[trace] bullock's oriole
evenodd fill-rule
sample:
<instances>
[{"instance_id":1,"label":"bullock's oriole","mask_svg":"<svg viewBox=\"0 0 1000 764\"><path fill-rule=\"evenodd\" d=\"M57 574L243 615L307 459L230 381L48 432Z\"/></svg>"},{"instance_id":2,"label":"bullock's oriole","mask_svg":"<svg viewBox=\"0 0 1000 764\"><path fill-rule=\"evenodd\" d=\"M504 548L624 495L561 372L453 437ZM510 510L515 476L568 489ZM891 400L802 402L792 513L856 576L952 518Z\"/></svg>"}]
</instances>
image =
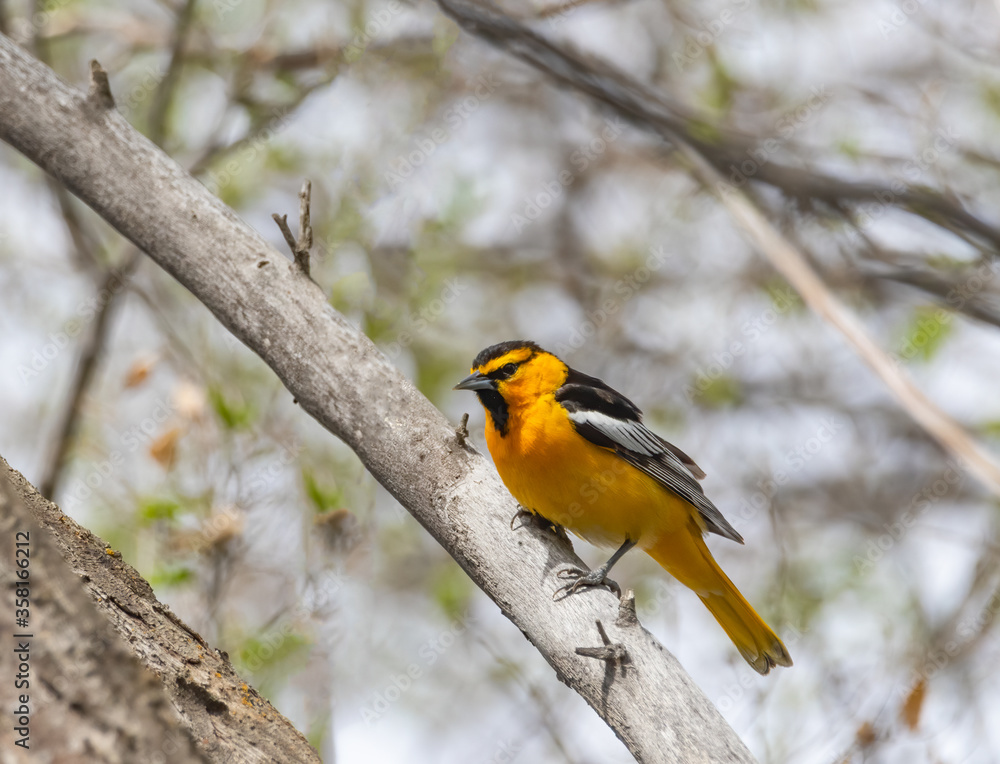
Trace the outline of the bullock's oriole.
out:
<instances>
[{"instance_id":1,"label":"bullock's oriole","mask_svg":"<svg viewBox=\"0 0 1000 764\"><path fill-rule=\"evenodd\" d=\"M684 452L651 432L641 423L641 412L632 402L600 380L570 368L556 356L527 341L509 341L486 348L475 358L471 374L454 389L475 391L487 414L486 439L497 469L509 491L523 507L593 543L619 548L603 566L588 573L573 569L559 573L573 582L559 590L569 594L581 587L604 585L610 568L631 548L638 545L680 582L695 591L751 666L763 675L774 665L789 666L793 663L783 643L752 608L715 561L702 536L709 531L743 544L743 539L704 494L698 481L706 475Z\"/></svg>"}]
</instances>

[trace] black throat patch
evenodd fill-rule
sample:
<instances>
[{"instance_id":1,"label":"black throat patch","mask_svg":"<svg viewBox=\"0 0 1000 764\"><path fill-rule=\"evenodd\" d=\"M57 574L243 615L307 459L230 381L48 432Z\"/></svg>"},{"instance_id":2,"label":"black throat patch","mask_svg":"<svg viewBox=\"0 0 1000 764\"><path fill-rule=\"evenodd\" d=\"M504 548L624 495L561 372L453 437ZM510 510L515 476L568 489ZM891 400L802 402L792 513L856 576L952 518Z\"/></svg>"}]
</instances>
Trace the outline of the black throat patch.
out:
<instances>
[{"instance_id":1,"label":"black throat patch","mask_svg":"<svg viewBox=\"0 0 1000 764\"><path fill-rule=\"evenodd\" d=\"M507 404L499 392L492 390L477 390L476 393L481 403L491 416L495 428L502 437L506 435L508 430L509 409Z\"/></svg>"}]
</instances>

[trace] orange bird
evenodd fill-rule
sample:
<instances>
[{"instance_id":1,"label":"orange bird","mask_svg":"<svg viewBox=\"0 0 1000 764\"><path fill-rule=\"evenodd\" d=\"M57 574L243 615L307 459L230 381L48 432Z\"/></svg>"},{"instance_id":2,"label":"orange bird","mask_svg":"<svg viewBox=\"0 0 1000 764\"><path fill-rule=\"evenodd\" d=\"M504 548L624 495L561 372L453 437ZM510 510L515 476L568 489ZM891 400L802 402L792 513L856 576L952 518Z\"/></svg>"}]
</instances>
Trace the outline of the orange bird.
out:
<instances>
[{"instance_id":1,"label":"orange bird","mask_svg":"<svg viewBox=\"0 0 1000 764\"><path fill-rule=\"evenodd\" d=\"M698 481L706 475L685 453L644 427L638 407L602 381L572 369L555 356L529 341L509 341L486 348L474 360L470 375L454 389L475 391L486 412L486 440L498 471L507 488L523 508L595 544L618 548L607 562L594 571L564 570L560 575L573 581L558 591L568 595L582 587L606 585L618 587L606 577L614 564L635 545L644 550L675 578L698 595L749 664L762 675L772 667L793 665L785 645L759 616L717 564L702 536L709 531L743 544L742 538L704 494Z\"/></svg>"}]
</instances>

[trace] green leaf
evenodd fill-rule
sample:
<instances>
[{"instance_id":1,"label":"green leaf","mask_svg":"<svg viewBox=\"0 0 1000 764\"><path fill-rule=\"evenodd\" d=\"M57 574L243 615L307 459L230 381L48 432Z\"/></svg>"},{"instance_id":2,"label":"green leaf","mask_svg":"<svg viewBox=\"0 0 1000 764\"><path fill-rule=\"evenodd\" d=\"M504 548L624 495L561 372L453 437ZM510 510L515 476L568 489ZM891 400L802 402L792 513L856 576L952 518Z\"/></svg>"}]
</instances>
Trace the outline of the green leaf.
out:
<instances>
[{"instance_id":1,"label":"green leaf","mask_svg":"<svg viewBox=\"0 0 1000 764\"><path fill-rule=\"evenodd\" d=\"M245 640L236 652L238 667L251 673L257 681L259 691L266 697L271 696L284 684L288 677L304 667L307 660L311 642L303 635L292 628L290 624L279 622L274 628L263 631Z\"/></svg>"},{"instance_id":2,"label":"green leaf","mask_svg":"<svg viewBox=\"0 0 1000 764\"><path fill-rule=\"evenodd\" d=\"M306 494L317 513L321 514L341 508L344 502L344 493L333 480L326 484L318 480L314 471L307 467L303 467L302 473Z\"/></svg>"},{"instance_id":3,"label":"green leaf","mask_svg":"<svg viewBox=\"0 0 1000 764\"><path fill-rule=\"evenodd\" d=\"M437 23L434 28L432 44L432 52L441 59L446 55L454 43L458 40L460 31L458 25L450 23Z\"/></svg>"},{"instance_id":4,"label":"green leaf","mask_svg":"<svg viewBox=\"0 0 1000 764\"><path fill-rule=\"evenodd\" d=\"M989 110L996 116L1000 116L1000 84L991 83L984 86L982 91L984 103Z\"/></svg>"},{"instance_id":5,"label":"green leaf","mask_svg":"<svg viewBox=\"0 0 1000 764\"><path fill-rule=\"evenodd\" d=\"M464 618L468 611L472 590L468 578L458 566L449 560L445 565L440 568L432 583L431 592L433 597L449 619L456 620Z\"/></svg>"},{"instance_id":6,"label":"green leaf","mask_svg":"<svg viewBox=\"0 0 1000 764\"><path fill-rule=\"evenodd\" d=\"M194 573L190 568L184 567L172 567L168 566L156 570L150 575L148 579L151 585L156 589L168 587L176 587L188 582L194 578Z\"/></svg>"},{"instance_id":7,"label":"green leaf","mask_svg":"<svg viewBox=\"0 0 1000 764\"><path fill-rule=\"evenodd\" d=\"M862 149L856 137L843 137L836 141L835 146L835 150L844 156L850 159L855 160L862 158Z\"/></svg>"},{"instance_id":8,"label":"green leaf","mask_svg":"<svg viewBox=\"0 0 1000 764\"><path fill-rule=\"evenodd\" d=\"M930 361L937 353L954 330L953 315L941 308L924 306L916 310L904 332L897 354L906 360Z\"/></svg>"},{"instance_id":9,"label":"green leaf","mask_svg":"<svg viewBox=\"0 0 1000 764\"><path fill-rule=\"evenodd\" d=\"M217 387L212 387L208 390L210 403L221 421L229 429L239 429L247 427L253 422L255 415L252 405L244 401L241 396L237 399L229 398Z\"/></svg>"},{"instance_id":10,"label":"green leaf","mask_svg":"<svg viewBox=\"0 0 1000 764\"><path fill-rule=\"evenodd\" d=\"M138 515L143 524L148 525L158 521L173 521L177 516L182 508L181 504L176 501L171 499L155 498L141 499L138 510Z\"/></svg>"},{"instance_id":11,"label":"green leaf","mask_svg":"<svg viewBox=\"0 0 1000 764\"><path fill-rule=\"evenodd\" d=\"M721 408L739 403L742 399L741 386L736 378L724 374L712 379L702 379L695 385L695 389L698 393L697 397L707 408Z\"/></svg>"},{"instance_id":12,"label":"green leaf","mask_svg":"<svg viewBox=\"0 0 1000 764\"><path fill-rule=\"evenodd\" d=\"M730 74L724 64L712 49L709 56L711 77L707 92L704 97L707 107L716 112L726 113L731 109L735 92L738 88L738 83Z\"/></svg>"}]
</instances>

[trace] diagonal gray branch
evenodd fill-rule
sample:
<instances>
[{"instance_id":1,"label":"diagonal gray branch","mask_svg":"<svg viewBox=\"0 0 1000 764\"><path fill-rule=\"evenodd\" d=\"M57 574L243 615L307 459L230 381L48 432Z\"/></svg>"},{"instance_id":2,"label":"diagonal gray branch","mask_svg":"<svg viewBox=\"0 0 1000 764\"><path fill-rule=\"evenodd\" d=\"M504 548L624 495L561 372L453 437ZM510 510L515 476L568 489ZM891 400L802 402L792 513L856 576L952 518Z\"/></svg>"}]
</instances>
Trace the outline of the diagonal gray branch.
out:
<instances>
[{"instance_id":1,"label":"diagonal gray branch","mask_svg":"<svg viewBox=\"0 0 1000 764\"><path fill-rule=\"evenodd\" d=\"M184 285L239 339L263 358L308 413L357 452L367 469L442 545L549 662L561 680L580 694L614 730L638 760L646 762L710 761L752 762L751 753L677 662L633 617L620 617L617 600L609 592L593 591L553 604L559 567L580 563L567 545L535 527L511 531L510 520L517 508L486 459L457 443L454 429L370 341L328 304L322 291L235 214L116 113L88 100L2 35L0 40L0 136L62 183ZM611 642L622 647L626 656L609 683L604 661L576 654L576 648L603 646L595 623L600 620Z\"/></svg>"}]
</instances>

